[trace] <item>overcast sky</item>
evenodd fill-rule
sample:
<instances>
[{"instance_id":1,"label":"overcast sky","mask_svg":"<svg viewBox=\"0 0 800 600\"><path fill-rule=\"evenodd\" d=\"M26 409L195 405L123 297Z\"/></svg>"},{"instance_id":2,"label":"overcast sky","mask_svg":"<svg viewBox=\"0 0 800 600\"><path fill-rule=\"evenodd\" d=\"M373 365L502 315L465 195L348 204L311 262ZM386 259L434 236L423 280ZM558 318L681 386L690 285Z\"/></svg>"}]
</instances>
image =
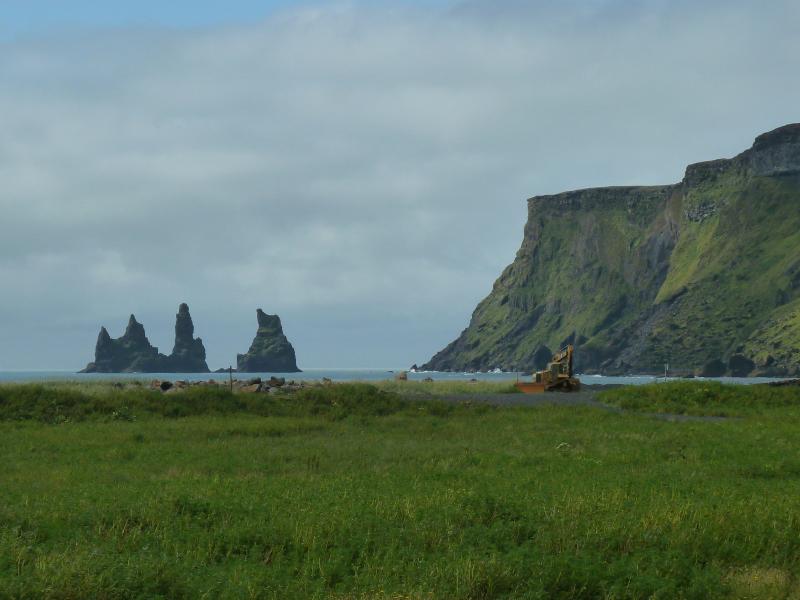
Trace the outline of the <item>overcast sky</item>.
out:
<instances>
[{"instance_id":1,"label":"overcast sky","mask_svg":"<svg viewBox=\"0 0 800 600\"><path fill-rule=\"evenodd\" d=\"M213 368L233 363L255 335L257 306L280 315L301 367L403 367L425 360L460 333L474 308L519 247L529 196L591 186L677 182L687 163L733 155L750 146L755 135L800 118L800 4L794 0L766 2L677 0L317 2L115 2L11 0L0 5L0 370L43 368L79 369L91 360L101 324L118 337L133 312L162 352L171 352L175 311L187 301Z\"/></svg>"}]
</instances>

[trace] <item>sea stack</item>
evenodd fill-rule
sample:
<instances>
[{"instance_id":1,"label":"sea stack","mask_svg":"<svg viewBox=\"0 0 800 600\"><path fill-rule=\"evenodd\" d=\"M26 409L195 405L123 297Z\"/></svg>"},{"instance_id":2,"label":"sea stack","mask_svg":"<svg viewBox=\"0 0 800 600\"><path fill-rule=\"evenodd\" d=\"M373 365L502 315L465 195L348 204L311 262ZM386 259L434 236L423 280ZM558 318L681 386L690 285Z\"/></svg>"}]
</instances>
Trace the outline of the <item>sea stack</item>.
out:
<instances>
[{"instance_id":1,"label":"sea stack","mask_svg":"<svg viewBox=\"0 0 800 600\"><path fill-rule=\"evenodd\" d=\"M158 352L158 348L152 346L146 336L144 327L136 319L132 313L124 334L120 338L112 339L105 327L101 327L96 346L94 362L88 364L82 372L86 373L99 372L103 373L126 372L159 372L163 367L167 358Z\"/></svg>"},{"instance_id":2,"label":"sea stack","mask_svg":"<svg viewBox=\"0 0 800 600\"><path fill-rule=\"evenodd\" d=\"M294 348L283 333L281 321L278 315L268 315L259 308L257 312L258 330L247 354L237 354L237 372L282 373L300 372L297 366Z\"/></svg>"},{"instance_id":3,"label":"sea stack","mask_svg":"<svg viewBox=\"0 0 800 600\"><path fill-rule=\"evenodd\" d=\"M187 303L181 303L176 318L174 347L169 359L170 372L195 373L205 373L209 371L206 361L206 352L201 338L193 338L194 327Z\"/></svg>"}]
</instances>

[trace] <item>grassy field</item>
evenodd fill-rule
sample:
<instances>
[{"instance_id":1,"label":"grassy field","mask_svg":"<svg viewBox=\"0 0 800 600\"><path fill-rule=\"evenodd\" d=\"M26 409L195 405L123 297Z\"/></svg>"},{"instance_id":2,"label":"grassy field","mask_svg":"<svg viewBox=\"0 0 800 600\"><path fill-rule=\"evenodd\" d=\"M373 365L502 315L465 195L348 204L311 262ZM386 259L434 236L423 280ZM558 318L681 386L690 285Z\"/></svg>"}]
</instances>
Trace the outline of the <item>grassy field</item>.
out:
<instances>
[{"instance_id":1,"label":"grassy field","mask_svg":"<svg viewBox=\"0 0 800 600\"><path fill-rule=\"evenodd\" d=\"M420 381L404 381L386 380L373 383L380 389L400 394L407 397L416 397L456 395L467 394L486 394L519 393L514 385L514 381L434 381L430 382Z\"/></svg>"},{"instance_id":2,"label":"grassy field","mask_svg":"<svg viewBox=\"0 0 800 600\"><path fill-rule=\"evenodd\" d=\"M314 389L286 398L205 390L163 396L143 390L49 386L1 386L0 397L0 597L101 598L765 598L800 598L800 403L779 402L722 422L664 422L640 414L579 407L503 408L405 401L393 392L362 384ZM638 409L653 411L652 397Z\"/></svg>"},{"instance_id":3,"label":"grassy field","mask_svg":"<svg viewBox=\"0 0 800 600\"><path fill-rule=\"evenodd\" d=\"M800 385L774 387L766 385L727 385L711 381L688 381L682 382L657 383L643 386L631 386L614 388L598 394L598 399L607 404L631 411L702 416L711 416L736 417L769 414L777 408L800 407Z\"/></svg>"}]
</instances>

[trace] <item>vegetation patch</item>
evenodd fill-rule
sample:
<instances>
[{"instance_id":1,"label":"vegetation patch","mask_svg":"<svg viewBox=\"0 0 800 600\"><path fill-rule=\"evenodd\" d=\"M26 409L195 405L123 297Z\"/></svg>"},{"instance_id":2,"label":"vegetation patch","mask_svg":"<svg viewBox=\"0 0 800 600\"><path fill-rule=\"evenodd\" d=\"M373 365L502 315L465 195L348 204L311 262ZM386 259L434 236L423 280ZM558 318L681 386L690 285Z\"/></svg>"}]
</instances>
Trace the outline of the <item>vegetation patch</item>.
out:
<instances>
[{"instance_id":1,"label":"vegetation patch","mask_svg":"<svg viewBox=\"0 0 800 600\"><path fill-rule=\"evenodd\" d=\"M471 394L496 394L519 393L513 381L461 381L399 381L387 380L374 383L379 389L396 393L405 397L412 397L416 396L425 397L434 397Z\"/></svg>"},{"instance_id":2,"label":"vegetation patch","mask_svg":"<svg viewBox=\"0 0 800 600\"><path fill-rule=\"evenodd\" d=\"M260 416L320 416L333 420L354 416L386 416L401 412L442 415L469 408L433 401L406 400L394 391L362 383L344 383L306 388L289 394L265 394L233 393L223 386L193 386L184 390L165 393L138 385L120 386L112 385L26 384L0 385L0 421L36 421L53 424L91 420L114 421L133 421L144 418L182 418L190 416L248 414Z\"/></svg>"},{"instance_id":3,"label":"vegetation patch","mask_svg":"<svg viewBox=\"0 0 800 600\"><path fill-rule=\"evenodd\" d=\"M775 408L782 407L800 409L800 386L738 385L707 381L689 381L656 383L640 386L628 386L616 388L601 392L597 397L601 402L627 410L645 412L703 416L740 416L760 414Z\"/></svg>"},{"instance_id":4,"label":"vegetation patch","mask_svg":"<svg viewBox=\"0 0 800 600\"><path fill-rule=\"evenodd\" d=\"M481 410L427 400L414 403L369 385L335 385L291 395L237 394L217 397L223 406L212 411L190 391L161 395L144 390L140 405L131 394L120 397L135 413L135 420L108 419L123 389L106 386L81 391L72 387L21 388L39 407L46 400L85 411L83 420L65 420L54 426L48 418L9 419L8 388L0 434L0 598L445 598L459 600L498 598L787 598L796 593L800 567L800 464L794 457L800 417L795 405L772 400L735 420L670 422L589 407L503 407ZM183 407L201 412L180 418L140 410L154 402L180 401L194 399ZM93 417L86 407L90 401L104 410ZM764 393L782 395L783 389L763 386Z\"/></svg>"}]
</instances>

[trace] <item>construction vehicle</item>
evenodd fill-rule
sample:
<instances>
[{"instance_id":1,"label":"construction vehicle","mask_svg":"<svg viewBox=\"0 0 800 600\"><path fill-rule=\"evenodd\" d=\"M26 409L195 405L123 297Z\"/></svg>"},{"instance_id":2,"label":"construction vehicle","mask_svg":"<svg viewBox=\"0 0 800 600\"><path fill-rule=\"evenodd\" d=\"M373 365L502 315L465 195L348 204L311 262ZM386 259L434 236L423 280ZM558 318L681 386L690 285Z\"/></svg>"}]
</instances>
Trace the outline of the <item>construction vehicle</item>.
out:
<instances>
[{"instance_id":1,"label":"construction vehicle","mask_svg":"<svg viewBox=\"0 0 800 600\"><path fill-rule=\"evenodd\" d=\"M573 359L574 349L572 345L568 345L554 354L546 369L533 374L533 382L516 382L516 386L521 392L531 394L554 391L572 392L580 390L580 381L573 376Z\"/></svg>"}]
</instances>

